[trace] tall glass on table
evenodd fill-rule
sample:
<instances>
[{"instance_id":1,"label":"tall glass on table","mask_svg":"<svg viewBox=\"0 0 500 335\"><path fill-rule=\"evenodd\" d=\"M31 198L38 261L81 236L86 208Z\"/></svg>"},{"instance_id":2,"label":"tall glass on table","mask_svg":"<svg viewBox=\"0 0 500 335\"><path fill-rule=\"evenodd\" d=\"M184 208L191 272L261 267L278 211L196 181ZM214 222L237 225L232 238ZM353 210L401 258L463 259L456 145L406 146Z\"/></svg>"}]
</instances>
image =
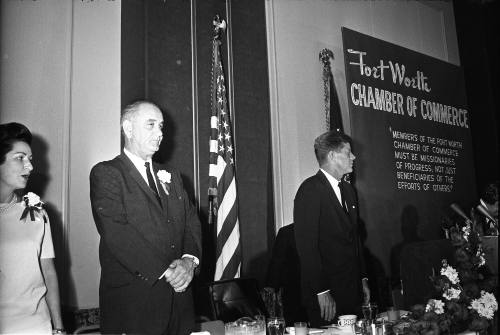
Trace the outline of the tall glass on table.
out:
<instances>
[{"instance_id":1,"label":"tall glass on table","mask_svg":"<svg viewBox=\"0 0 500 335\"><path fill-rule=\"evenodd\" d=\"M372 303L368 302L370 303L364 304L362 306L362 311L364 319L369 325L373 324L376 320L377 317L378 307L376 303Z\"/></svg>"},{"instance_id":2,"label":"tall glass on table","mask_svg":"<svg viewBox=\"0 0 500 335\"><path fill-rule=\"evenodd\" d=\"M285 321L283 317L269 317L267 320L267 335L284 335L285 333Z\"/></svg>"}]
</instances>

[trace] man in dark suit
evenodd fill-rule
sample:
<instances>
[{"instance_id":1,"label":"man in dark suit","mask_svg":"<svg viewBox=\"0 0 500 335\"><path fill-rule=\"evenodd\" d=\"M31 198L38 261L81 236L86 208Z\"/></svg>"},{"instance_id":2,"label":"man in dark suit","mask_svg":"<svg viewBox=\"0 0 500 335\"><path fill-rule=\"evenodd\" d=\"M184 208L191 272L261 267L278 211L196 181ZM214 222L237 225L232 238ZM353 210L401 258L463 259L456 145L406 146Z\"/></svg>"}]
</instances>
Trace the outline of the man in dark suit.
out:
<instances>
[{"instance_id":1,"label":"man in dark suit","mask_svg":"<svg viewBox=\"0 0 500 335\"><path fill-rule=\"evenodd\" d=\"M189 201L178 172L152 162L152 156L158 150L163 137L163 115L157 106L149 102L139 101L126 107L122 113L121 124L125 143L123 152L112 160L99 163L90 172L90 196L94 218L100 237L99 253L101 269L100 291L101 333L182 334L189 334L194 326L194 309L190 284L201 255L201 228L195 209Z\"/></svg>"},{"instance_id":2,"label":"man in dark suit","mask_svg":"<svg viewBox=\"0 0 500 335\"><path fill-rule=\"evenodd\" d=\"M350 184L342 180L343 175L351 172L355 157L351 151L351 139L345 134L335 131L329 131L316 138L314 145L315 154L320 167L316 175L310 177L302 183L295 197L294 206L295 238L300 262L303 299L311 326L316 327L331 323L335 315L352 314L360 314L361 304L369 301L370 296L362 250L358 233L358 210L355 192Z\"/></svg>"}]
</instances>

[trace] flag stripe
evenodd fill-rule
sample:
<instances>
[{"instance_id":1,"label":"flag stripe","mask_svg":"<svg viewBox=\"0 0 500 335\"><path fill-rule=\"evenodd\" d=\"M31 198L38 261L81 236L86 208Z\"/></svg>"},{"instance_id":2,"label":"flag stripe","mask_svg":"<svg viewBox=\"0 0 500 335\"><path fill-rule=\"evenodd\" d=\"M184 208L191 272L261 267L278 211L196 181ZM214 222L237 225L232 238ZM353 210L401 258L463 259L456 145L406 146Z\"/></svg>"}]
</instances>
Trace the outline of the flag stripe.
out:
<instances>
[{"instance_id":1,"label":"flag stripe","mask_svg":"<svg viewBox=\"0 0 500 335\"><path fill-rule=\"evenodd\" d=\"M217 239L219 243L217 243L216 250L216 256L219 256L222 252L224 245L230 237L234 229L237 224L237 213L238 209L237 206L233 206L226 217L226 221L225 219L224 222L217 235Z\"/></svg>"},{"instance_id":2,"label":"flag stripe","mask_svg":"<svg viewBox=\"0 0 500 335\"><path fill-rule=\"evenodd\" d=\"M241 249L236 249L234 253L224 269L224 270L219 280L234 278L240 277L241 261L242 256L241 253Z\"/></svg>"},{"instance_id":3,"label":"flag stripe","mask_svg":"<svg viewBox=\"0 0 500 335\"><path fill-rule=\"evenodd\" d=\"M217 262L215 280L230 278L234 278L236 274L237 265L239 265L241 258L239 244L239 235L238 220L236 223L220 254L217 258ZM232 276L223 275L227 272L232 273ZM232 261L231 269L228 269L228 266L231 262Z\"/></svg>"},{"instance_id":4,"label":"flag stripe","mask_svg":"<svg viewBox=\"0 0 500 335\"><path fill-rule=\"evenodd\" d=\"M227 191L228 191L231 186L232 183L235 183L235 178L232 169L228 168L223 170L221 175L218 177L218 181L217 188L219 193L223 194ZM232 191L236 193L236 190ZM236 198L236 195L233 197Z\"/></svg>"},{"instance_id":5,"label":"flag stripe","mask_svg":"<svg viewBox=\"0 0 500 335\"><path fill-rule=\"evenodd\" d=\"M211 128L213 129L217 129L218 127L218 120L217 116L212 116L210 122L211 120Z\"/></svg>"},{"instance_id":6,"label":"flag stripe","mask_svg":"<svg viewBox=\"0 0 500 335\"><path fill-rule=\"evenodd\" d=\"M222 228L225 224L234 225L238 219L236 211L232 216L228 217L231 212L233 208L237 210L237 206L235 202L236 196L236 191L235 180L233 177L233 181L229 187L226 192L222 192L221 194L224 194L224 197L218 208L217 215L218 215L217 220L218 225L217 228L217 234L218 236ZM219 188L218 193L222 191Z\"/></svg>"},{"instance_id":7,"label":"flag stripe","mask_svg":"<svg viewBox=\"0 0 500 335\"><path fill-rule=\"evenodd\" d=\"M215 153L215 154L217 153L218 145L216 140L210 140L210 153Z\"/></svg>"}]
</instances>

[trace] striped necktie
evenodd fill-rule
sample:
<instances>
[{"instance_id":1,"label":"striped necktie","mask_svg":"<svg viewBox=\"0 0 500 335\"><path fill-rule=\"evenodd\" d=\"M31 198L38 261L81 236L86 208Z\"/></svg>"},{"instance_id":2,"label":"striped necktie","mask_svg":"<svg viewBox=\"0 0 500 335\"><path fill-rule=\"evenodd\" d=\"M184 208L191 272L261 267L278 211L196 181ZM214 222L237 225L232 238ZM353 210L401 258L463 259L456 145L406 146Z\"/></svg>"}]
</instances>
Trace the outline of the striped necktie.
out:
<instances>
[{"instance_id":1,"label":"striped necktie","mask_svg":"<svg viewBox=\"0 0 500 335\"><path fill-rule=\"evenodd\" d=\"M155 194L158 201L161 205L161 202L158 191L156 187L156 184L153 177L151 173L150 167L150 163L149 162L145 162L146 172L147 177L149 186Z\"/></svg>"}]
</instances>

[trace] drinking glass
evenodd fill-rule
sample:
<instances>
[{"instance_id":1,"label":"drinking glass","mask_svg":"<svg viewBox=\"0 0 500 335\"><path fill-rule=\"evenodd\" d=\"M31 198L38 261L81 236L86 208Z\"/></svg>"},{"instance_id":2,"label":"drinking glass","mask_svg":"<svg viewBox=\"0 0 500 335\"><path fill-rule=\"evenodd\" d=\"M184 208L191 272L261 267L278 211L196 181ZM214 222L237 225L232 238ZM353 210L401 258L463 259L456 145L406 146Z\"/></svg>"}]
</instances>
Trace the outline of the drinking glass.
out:
<instances>
[{"instance_id":1,"label":"drinking glass","mask_svg":"<svg viewBox=\"0 0 500 335\"><path fill-rule=\"evenodd\" d=\"M369 304L363 304L362 306L362 310L365 321L366 319L370 325L372 323L376 320L378 309L378 307L376 303L367 303Z\"/></svg>"},{"instance_id":2,"label":"drinking glass","mask_svg":"<svg viewBox=\"0 0 500 335\"><path fill-rule=\"evenodd\" d=\"M368 329L367 328L367 321L363 319L356 321L356 323L354 329L354 333L358 335L366 335L370 333Z\"/></svg>"},{"instance_id":3,"label":"drinking glass","mask_svg":"<svg viewBox=\"0 0 500 335\"><path fill-rule=\"evenodd\" d=\"M399 314L399 310L397 310L393 307L389 307L387 311L387 313L388 321L393 322L399 320L400 316Z\"/></svg>"},{"instance_id":4,"label":"drinking glass","mask_svg":"<svg viewBox=\"0 0 500 335\"><path fill-rule=\"evenodd\" d=\"M283 317L269 317L267 323L267 335L284 335L285 331L285 321Z\"/></svg>"},{"instance_id":5,"label":"drinking glass","mask_svg":"<svg viewBox=\"0 0 500 335\"><path fill-rule=\"evenodd\" d=\"M225 335L265 335L265 324L263 320L255 320L248 317L244 317L239 319L234 322L232 322L225 324Z\"/></svg>"},{"instance_id":6,"label":"drinking glass","mask_svg":"<svg viewBox=\"0 0 500 335\"><path fill-rule=\"evenodd\" d=\"M254 334L259 335L266 335L266 320L264 315L256 315L254 316L256 327L257 325L257 332Z\"/></svg>"},{"instance_id":7,"label":"drinking glass","mask_svg":"<svg viewBox=\"0 0 500 335\"><path fill-rule=\"evenodd\" d=\"M295 335L307 335L308 333L308 326L306 322L295 322L294 325Z\"/></svg>"}]
</instances>

